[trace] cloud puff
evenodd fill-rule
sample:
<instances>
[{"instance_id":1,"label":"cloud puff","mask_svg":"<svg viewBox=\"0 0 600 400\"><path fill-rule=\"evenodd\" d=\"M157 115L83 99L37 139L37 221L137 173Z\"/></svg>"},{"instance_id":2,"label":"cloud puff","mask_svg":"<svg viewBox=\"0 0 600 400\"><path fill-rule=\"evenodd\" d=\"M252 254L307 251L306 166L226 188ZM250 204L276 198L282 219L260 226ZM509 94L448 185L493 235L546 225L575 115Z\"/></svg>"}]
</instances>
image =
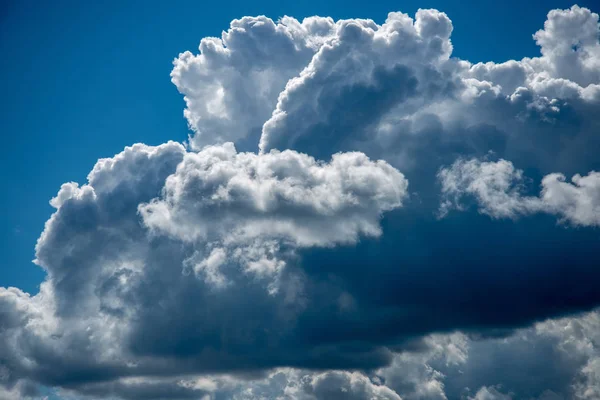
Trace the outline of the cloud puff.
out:
<instances>
[{"instance_id":1,"label":"cloud puff","mask_svg":"<svg viewBox=\"0 0 600 400\"><path fill-rule=\"evenodd\" d=\"M503 63L480 63L470 66L468 74L476 78L497 84L505 94L509 95L520 87L525 87L542 96L550 98L571 98L582 97L588 101L597 100L600 78L598 71L598 63L600 59L600 46L598 42L598 15L585 8L575 5L571 9L550 11L543 29L536 32L533 36L541 51L541 57L527 58L520 61L510 61Z\"/></svg>"},{"instance_id":2,"label":"cloud puff","mask_svg":"<svg viewBox=\"0 0 600 400\"><path fill-rule=\"evenodd\" d=\"M572 177L571 182L566 182L564 174L554 173L544 176L541 182L542 189L539 197L523 195L524 180L523 171L514 168L513 164L505 160L490 162L474 159L470 160L458 160L449 167L440 170L438 176L441 182L441 188L444 199L440 211L445 215L450 208L463 208L462 199L466 194L475 197L481 212L496 218L515 218L519 216L543 212L557 215L561 221L581 226L600 226L600 173L592 172L585 176L577 174Z\"/></svg>"},{"instance_id":3,"label":"cloud puff","mask_svg":"<svg viewBox=\"0 0 600 400\"><path fill-rule=\"evenodd\" d=\"M408 102L407 108L412 109L421 106L426 99L430 101L438 94L452 90L453 80L443 81L443 62L448 59L452 48L449 39L453 27L446 14L433 10L418 10L415 21L404 13L390 13L385 23L380 26L370 20L347 20L338 22L335 37L324 44L299 76L290 80L281 94L272 116L263 126L260 147L263 152L273 148L295 148L312 153L323 154L340 145L340 140L364 139L384 115L397 105ZM316 146L317 141L322 145Z\"/></svg>"},{"instance_id":4,"label":"cloud puff","mask_svg":"<svg viewBox=\"0 0 600 400\"><path fill-rule=\"evenodd\" d=\"M246 17L232 21L229 30L223 33L221 38L203 38L199 46L200 54L195 55L188 51L181 54L175 61L171 76L173 82L185 97L187 107L184 114L195 134L190 143L197 148L210 144L239 139L259 133L261 125L269 116L280 92L285 86L287 81L299 72L328 37L332 35L334 23L331 18L309 17L300 22L293 18L285 17L275 24L269 17Z\"/></svg>"},{"instance_id":5,"label":"cloud puff","mask_svg":"<svg viewBox=\"0 0 600 400\"><path fill-rule=\"evenodd\" d=\"M549 13L544 29L534 34L542 56L501 63L475 63L450 57L452 24L446 13L420 9L415 17L391 12L383 24L361 19L342 20L247 17L233 21L221 39L204 38L198 55L186 52L176 60L171 78L187 101L185 115L193 131L189 148L173 141L159 146L133 145L114 157L98 161L85 184L65 183L50 203L55 209L36 245L36 261L48 274L35 296L13 288L0 288L0 396L36 396L40 386L58 387L62 396L97 398L163 398L418 399L593 398L598 396L597 312L565 318L566 314L590 311L600 304L597 240L600 171L598 44L598 14L577 6ZM470 211L469 200L477 202L480 213ZM438 218L441 197L445 218Z\"/></svg>"},{"instance_id":6,"label":"cloud puff","mask_svg":"<svg viewBox=\"0 0 600 400\"><path fill-rule=\"evenodd\" d=\"M299 22L288 16L276 23L265 17L236 19L221 39L203 39L200 55L183 54L176 62L172 77L188 101L187 115L196 133L191 139L194 146L233 141L243 150L255 150L258 137L261 151L292 149L326 160L335 152L360 150L372 158L382 158L412 177L432 179L440 165L451 163L459 155L481 156L492 150L505 159L548 173L558 170L569 175L587 169L600 169L595 152L600 146L597 133L600 123L596 112L600 99L600 83L595 66L599 62L598 15L585 8L574 6L570 9L550 11L545 27L534 35L541 49L541 56L498 63L473 63L451 57L452 47L450 37L453 27L447 15L436 10L418 10L414 19L403 13L391 13L383 24L361 19L333 21L325 18L310 18ZM222 106L228 116L211 111L200 111L224 96L236 104ZM253 76L255 70L262 74L282 74L266 82ZM245 77L223 83L230 76L226 70ZM190 105L192 92L197 92L197 107ZM208 61L217 56L221 61L213 63Z\"/></svg>"},{"instance_id":7,"label":"cloud puff","mask_svg":"<svg viewBox=\"0 0 600 400\"><path fill-rule=\"evenodd\" d=\"M549 12L547 20L544 25L544 29L537 32L534 37L541 50L543 56L540 62L544 63L545 70L554 78L562 78L576 83L583 87L596 84L600 81L600 45L598 41L598 14L594 14L584 8L574 6L568 10L553 10Z\"/></svg>"},{"instance_id":8,"label":"cloud puff","mask_svg":"<svg viewBox=\"0 0 600 400\"><path fill-rule=\"evenodd\" d=\"M166 180L162 198L140 206L139 210L146 225L152 229L166 232L185 241L202 240L206 241L221 240L231 242L278 238L298 246L327 246L339 243L354 243L359 235L376 236L380 235L379 220L382 213L401 206L408 184L403 175L384 161L371 162L363 153L334 154L330 163L317 162L314 158L293 151L273 152L261 155L250 153L237 153L233 145L229 143L222 146L208 147L198 153L188 153L173 175Z\"/></svg>"},{"instance_id":9,"label":"cloud puff","mask_svg":"<svg viewBox=\"0 0 600 400\"><path fill-rule=\"evenodd\" d=\"M270 119L262 126L261 150L291 148L321 157L336 151L359 149L374 157L383 157L397 167L423 170L424 164L467 153L482 155L491 149L508 158L528 160L532 166L546 169L552 164L565 168L592 162L595 158L583 143L597 148L598 119L591 110L597 108L600 92L595 68L589 66L598 62L598 15L576 6L569 10L551 12L545 28L534 35L542 48L542 56L503 63L471 63L450 57L452 24L446 15L435 10L419 10L414 20L403 13L391 13L385 23L380 25L368 20L341 21L337 23L334 37L327 40L300 74L288 82ZM558 55L558 47L564 48L568 42L568 54ZM422 154L435 154L425 161ZM560 65L572 65L570 72ZM584 34L579 33L582 25L586 27Z\"/></svg>"},{"instance_id":10,"label":"cloud puff","mask_svg":"<svg viewBox=\"0 0 600 400\"><path fill-rule=\"evenodd\" d=\"M295 247L329 246L356 242L359 236L380 236L379 220L382 213L401 206L407 190L407 182L403 175L383 161L373 162L361 153L334 154L329 164L317 162L314 158L291 151L273 152L261 155L250 153L237 153L233 145L229 143L222 146L208 147L198 153L188 153L173 175L166 180L162 198L140 206L139 210L145 225L153 231L165 233L186 242L196 242L208 247L205 251L208 257L195 263L197 269L203 270L207 278L221 285L226 283L218 269L232 258L237 259L246 271L262 275L275 274L285 263L274 254L280 246Z\"/></svg>"}]
</instances>

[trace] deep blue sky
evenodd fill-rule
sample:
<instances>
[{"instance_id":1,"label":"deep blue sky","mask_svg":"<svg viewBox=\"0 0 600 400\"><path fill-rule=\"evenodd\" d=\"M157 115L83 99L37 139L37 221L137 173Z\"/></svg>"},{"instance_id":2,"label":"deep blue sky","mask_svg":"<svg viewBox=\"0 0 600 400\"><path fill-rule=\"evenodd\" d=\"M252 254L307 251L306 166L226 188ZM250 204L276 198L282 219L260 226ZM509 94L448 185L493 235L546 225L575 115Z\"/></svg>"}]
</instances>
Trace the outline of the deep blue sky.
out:
<instances>
[{"instance_id":1,"label":"deep blue sky","mask_svg":"<svg viewBox=\"0 0 600 400\"><path fill-rule=\"evenodd\" d=\"M188 132L182 112L185 104L170 80L171 60L184 50L195 50L203 36L219 36L231 19L247 15L264 14L273 18L289 15L299 18L311 15L328 15L334 18L364 17L383 22L388 11L403 11L413 15L418 8L437 8L447 13L453 21L455 29L452 38L455 49L454 55L472 61L498 61L537 55L538 50L530 36L543 26L546 14L552 8L568 8L572 1L433 1L250 1L207 2L199 1L48 1L0 0L0 84L1 91L0 132L3 137L0 164L3 192L0 198L0 242L3 248L0 263L0 286L16 286L35 294L44 272L32 263L35 242L52 210L48 203L64 181L82 182L98 158L112 156L125 146L137 142L159 144L170 139L185 140ZM579 1L578 5L592 7L593 1Z\"/></svg>"}]
</instances>

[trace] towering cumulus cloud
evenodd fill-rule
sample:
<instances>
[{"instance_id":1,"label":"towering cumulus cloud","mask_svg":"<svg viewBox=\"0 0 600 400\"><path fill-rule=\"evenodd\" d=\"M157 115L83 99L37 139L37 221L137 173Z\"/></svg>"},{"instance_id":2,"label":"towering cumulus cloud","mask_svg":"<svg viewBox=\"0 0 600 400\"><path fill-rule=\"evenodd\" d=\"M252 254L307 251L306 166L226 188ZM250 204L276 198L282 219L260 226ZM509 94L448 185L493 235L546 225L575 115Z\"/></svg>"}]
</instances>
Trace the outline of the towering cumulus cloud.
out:
<instances>
[{"instance_id":1,"label":"towering cumulus cloud","mask_svg":"<svg viewBox=\"0 0 600 400\"><path fill-rule=\"evenodd\" d=\"M188 146L172 142L153 147L137 143L112 158L98 160L85 184L65 183L50 203L55 209L36 245L36 262L47 274L36 295L13 288L0 288L0 399L41 398L50 391L61 398L124 399L597 399L600 395L600 268L600 52L598 14L578 6L549 12L544 28L532 35L542 54L517 61L474 63L452 57L452 24L446 13L420 9L414 17L392 12L383 24L363 19L346 20L245 17L234 21L221 38L203 38L199 54L184 52L174 62L171 79L186 99L185 115L192 131Z\"/></svg>"},{"instance_id":2,"label":"towering cumulus cloud","mask_svg":"<svg viewBox=\"0 0 600 400\"><path fill-rule=\"evenodd\" d=\"M331 18L311 17L300 22L293 18L285 17L278 22L262 17L246 17L231 22L230 29L220 38L203 38L200 44L200 55L194 55L190 52L182 53L175 62L171 76L173 82L185 97L187 107L184 114L195 134L191 141L192 147L201 148L204 144L229 140L238 140L247 136L259 135L261 126L271 113L279 94L285 87L287 81L299 73L323 44L333 36L336 25Z\"/></svg>"}]
</instances>

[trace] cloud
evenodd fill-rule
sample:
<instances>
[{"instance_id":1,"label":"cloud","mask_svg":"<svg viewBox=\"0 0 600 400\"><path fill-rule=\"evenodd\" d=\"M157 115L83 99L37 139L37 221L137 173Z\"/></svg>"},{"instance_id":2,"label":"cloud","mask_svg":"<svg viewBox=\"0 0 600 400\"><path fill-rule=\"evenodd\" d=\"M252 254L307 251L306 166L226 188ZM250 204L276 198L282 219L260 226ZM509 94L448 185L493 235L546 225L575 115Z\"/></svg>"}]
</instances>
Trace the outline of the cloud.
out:
<instances>
[{"instance_id":1,"label":"cloud","mask_svg":"<svg viewBox=\"0 0 600 400\"><path fill-rule=\"evenodd\" d=\"M181 54L175 61L171 76L173 82L185 97L187 107L184 114L195 134L190 142L196 149L208 144L220 143L259 134L261 125L269 116L280 92L285 86L287 81L299 72L323 43L330 37L335 25L331 18L311 17L300 22L286 16L276 23L268 17L260 16L233 20L229 28L220 39L211 37L202 39L199 48L201 54L195 55L188 51Z\"/></svg>"},{"instance_id":2,"label":"cloud","mask_svg":"<svg viewBox=\"0 0 600 400\"><path fill-rule=\"evenodd\" d=\"M316 347L296 332L298 315L308 308L317 310L320 304L309 304L309 282L300 266L298 249L353 244L362 237L381 236L380 219L383 213L402 206L408 184L402 174L383 161L372 161L360 153L335 154L328 164L290 150L265 154L237 153L232 144L208 147L199 152L187 152L181 145L172 142L156 147L133 145L111 159L100 160L89 175L87 184L65 183L51 203L56 208L36 246L36 262L49 273L38 294L32 297L16 289L1 289L3 365L16 380L29 380L50 386L60 386L96 396L114 395L124 398L146 398L145 393L161 393L173 384L165 381L141 383L132 378L151 376L175 377L195 372L255 371L284 364L312 366L384 364L390 352L382 348L339 349L325 343ZM201 396L200 392L178 387L171 395L184 398ZM287 345L297 348L289 353Z\"/></svg>"},{"instance_id":3,"label":"cloud","mask_svg":"<svg viewBox=\"0 0 600 400\"><path fill-rule=\"evenodd\" d=\"M397 354L391 364L370 374L356 372L352 373L340 371L316 372L288 369L280 369L264 378L247 381L233 378L209 377L215 398L251 399L264 398L303 399L323 399L336 398L336 394L345 399L456 399L460 398L479 400L533 399L540 400L590 399L596 397L598 388L596 376L599 353L598 328L599 316L597 311L577 316L545 321L526 329L520 329L509 336L479 337L457 333L429 336L423 339L419 352L404 352Z\"/></svg>"},{"instance_id":4,"label":"cloud","mask_svg":"<svg viewBox=\"0 0 600 400\"><path fill-rule=\"evenodd\" d=\"M545 321L532 327L518 330L509 336L502 335L481 337L457 333L428 336L421 341L418 352L407 351L397 354L390 365L372 372L322 371L282 368L261 377L239 377L228 375L205 375L201 377L172 380L156 378L125 379L116 384L100 384L77 388L78 392L93 396L103 393L98 389L111 387L111 393L126 398L153 398L148 396L175 398L201 398L246 400L253 399L291 399L316 400L336 398L347 399L489 399L498 400L526 398L540 400L591 399L597 397L598 387L596 377L599 352L598 329L599 317L596 311L577 316Z\"/></svg>"},{"instance_id":5,"label":"cloud","mask_svg":"<svg viewBox=\"0 0 600 400\"><path fill-rule=\"evenodd\" d=\"M286 264L278 254L281 247L286 247L288 252L295 248L322 247L355 243L360 236L378 237L381 233L379 222L382 213L400 207L406 195L408 183L402 174L383 161L373 162L361 153L333 154L330 164L320 163L313 158L293 151L275 152L258 155L251 153L237 153L232 143L221 146L208 147L197 153L188 153L173 175L166 180L162 198L138 206L143 222L153 232L164 233L182 241L196 244L196 253L190 261L195 271L220 287L228 283L220 270L228 264L234 264L249 273L261 276L277 275Z\"/></svg>"},{"instance_id":6,"label":"cloud","mask_svg":"<svg viewBox=\"0 0 600 400\"><path fill-rule=\"evenodd\" d=\"M577 174L572 177L571 182L566 182L564 174L554 173L544 176L541 182L542 189L539 197L522 195L524 180L523 171L515 169L512 163L505 160L490 162L473 159L466 161L460 159L447 168L441 169L438 175L441 183L444 199L440 210L443 216L452 208L463 209L462 199L466 194L475 197L481 212L495 218L516 218L520 216L543 212L557 215L561 221L578 226L600 226L600 173L592 172L585 176Z\"/></svg>"},{"instance_id":7,"label":"cloud","mask_svg":"<svg viewBox=\"0 0 600 400\"><path fill-rule=\"evenodd\" d=\"M482 387L476 394L474 397L470 397L470 399L475 400L512 400L511 396L503 394L496 389L492 387L490 388L486 387Z\"/></svg>"},{"instance_id":8,"label":"cloud","mask_svg":"<svg viewBox=\"0 0 600 400\"><path fill-rule=\"evenodd\" d=\"M370 20L345 20L337 23L335 37L323 45L300 75L290 80L281 94L272 116L263 126L260 147L263 152L273 148L293 148L321 155L339 147L341 140L364 139L378 123L384 114L390 111L398 104L408 103L407 108L414 110L427 100L432 101L436 95L452 90L452 79L445 83L438 68L449 57L452 47L449 40L452 24L446 15L435 10L419 10L415 22L404 13L390 13L385 23L380 26ZM421 79L427 79L426 85L419 85Z\"/></svg>"},{"instance_id":9,"label":"cloud","mask_svg":"<svg viewBox=\"0 0 600 400\"><path fill-rule=\"evenodd\" d=\"M205 240L222 237L228 242L245 241L256 239L284 238L296 246L327 246L339 243L354 243L360 234L377 237L380 233L379 219L383 212L400 207L405 196L408 184L403 175L384 161L373 162L361 153L334 154L329 164L318 162L313 158L293 151L273 152L261 155L250 153L237 153L233 145L229 143L222 146L208 147L198 153L188 153L173 175L166 180L163 198L140 206L139 210L146 225L151 229L165 232L184 241Z\"/></svg>"},{"instance_id":10,"label":"cloud","mask_svg":"<svg viewBox=\"0 0 600 400\"><path fill-rule=\"evenodd\" d=\"M583 87L596 84L600 81L600 46L598 42L598 15L590 13L587 9L575 6L568 10L553 10L549 12L547 20L544 25L544 29L537 32L534 36L536 43L540 46L543 57L540 61L546 64L545 68L553 78L563 78L576 83Z\"/></svg>"},{"instance_id":11,"label":"cloud","mask_svg":"<svg viewBox=\"0 0 600 400\"><path fill-rule=\"evenodd\" d=\"M450 57L452 24L446 15L435 10L420 10L413 19L403 13L391 13L383 25L367 20L347 20L336 23L335 37L326 42L300 74L290 80L281 94L271 118L264 122L259 146L262 150L291 148L321 158L338 151L360 150L374 158L382 158L403 171L415 185L434 179L435 171L442 165L451 163L459 156L481 157L491 151L504 158L544 173L559 171L570 174L600 167L594 153L600 146L596 133L600 125L596 110L600 101L597 69L586 67L598 62L598 15L576 6L569 10L551 12L546 27L535 35L542 48L542 56L503 63L473 63ZM569 48L568 62L548 50L559 42L580 43L575 51ZM563 65L573 65L573 71L563 73ZM579 30L582 24L586 27L584 38Z\"/></svg>"},{"instance_id":12,"label":"cloud","mask_svg":"<svg viewBox=\"0 0 600 400\"><path fill-rule=\"evenodd\" d=\"M56 388L61 396L79 398L315 399L594 398L598 393L598 307L600 303L597 242L600 197L599 118L600 96L598 14L577 6L550 12L545 27L534 35L542 55L503 63L473 63L451 57L453 25L446 13L420 9L414 17L392 12L383 24L364 19L290 18L246 17L233 21L221 39L203 38L199 54L183 53L175 61L171 78L186 100L185 115L193 131L188 148L172 141L155 147L137 143L111 158L98 160L85 183L65 182L50 203L55 209L37 243L36 262L48 273L37 294L30 295L16 288L0 288L0 396L38 396L44 387Z\"/></svg>"},{"instance_id":13,"label":"cloud","mask_svg":"<svg viewBox=\"0 0 600 400\"><path fill-rule=\"evenodd\" d=\"M288 369L281 369L269 374L266 378L248 381L232 378L215 377L207 379L214 390L212 394L215 399L251 400L256 399L291 399L314 400L337 399L362 400L400 400L401 398L395 391L383 384L376 382L360 372L334 371L316 372ZM187 386L196 384L190 381L184 384ZM206 380L200 380L199 385L206 384Z\"/></svg>"},{"instance_id":14,"label":"cloud","mask_svg":"<svg viewBox=\"0 0 600 400\"><path fill-rule=\"evenodd\" d=\"M11 400L16 399L31 400L36 399L43 400L47 400L47 397L41 395L36 385L33 383L26 381L21 381L10 387L0 386L0 400Z\"/></svg>"}]
</instances>

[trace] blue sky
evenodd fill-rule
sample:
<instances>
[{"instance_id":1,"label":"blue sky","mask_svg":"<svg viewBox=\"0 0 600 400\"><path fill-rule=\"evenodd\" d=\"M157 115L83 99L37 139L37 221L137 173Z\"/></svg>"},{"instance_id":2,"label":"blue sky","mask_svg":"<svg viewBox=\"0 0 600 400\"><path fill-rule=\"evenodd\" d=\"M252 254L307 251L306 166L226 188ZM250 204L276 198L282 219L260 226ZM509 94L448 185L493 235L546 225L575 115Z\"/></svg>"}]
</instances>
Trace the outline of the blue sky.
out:
<instances>
[{"instance_id":1,"label":"blue sky","mask_svg":"<svg viewBox=\"0 0 600 400\"><path fill-rule=\"evenodd\" d=\"M82 182L97 159L111 156L133 143L158 144L170 139L184 141L189 133L182 114L183 100L170 80L171 62L180 52L197 48L201 37L219 35L232 19L247 15L265 15L275 19L286 14L298 18L314 15L328 15L335 19L359 16L382 22L389 11L396 10L412 14L419 8L437 8L446 12L455 24L452 38L455 56L474 61L500 61L537 55L539 50L530 36L543 25L548 9L570 7L569 1L506 1L501 8L494 2L471 2L467 8L462 1L301 1L229 2L226 7L198 1L152 2L131 1L117 2L35 2L10 0L3 3L0 15L0 50L5 61L0 66L2 81L2 112L0 118L0 130L5 138L0 161L3 181L8 189L1 199L2 213L0 237L4 248L0 271L0 282L5 286L16 286L35 293L44 275L40 268L31 263L35 242L52 210L48 203L63 182L71 181ZM578 2L583 7L594 2Z\"/></svg>"},{"instance_id":2,"label":"blue sky","mask_svg":"<svg viewBox=\"0 0 600 400\"><path fill-rule=\"evenodd\" d=\"M556 400L600 398L600 252L600 16L597 2L537 1L281 1L210 3L195 1L30 2L8 0L0 5L1 152L0 243L0 399L140 399L435 400Z\"/></svg>"}]
</instances>

